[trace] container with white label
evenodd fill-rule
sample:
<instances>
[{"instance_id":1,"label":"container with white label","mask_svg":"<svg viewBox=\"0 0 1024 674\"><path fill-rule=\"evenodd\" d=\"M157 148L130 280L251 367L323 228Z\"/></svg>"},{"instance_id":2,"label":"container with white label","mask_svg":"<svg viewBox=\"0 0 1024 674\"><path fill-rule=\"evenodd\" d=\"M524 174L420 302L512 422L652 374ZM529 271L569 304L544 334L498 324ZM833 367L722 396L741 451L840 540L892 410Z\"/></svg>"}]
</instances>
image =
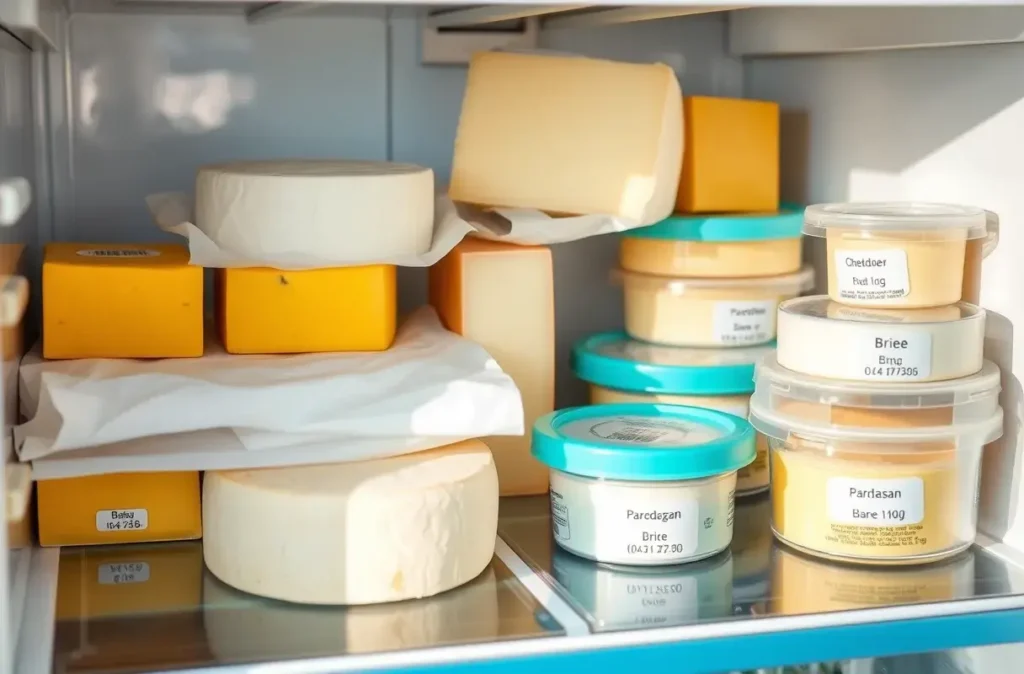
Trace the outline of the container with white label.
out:
<instances>
[{"instance_id":1,"label":"container with white label","mask_svg":"<svg viewBox=\"0 0 1024 674\"><path fill-rule=\"evenodd\" d=\"M694 406L722 411L746 419L749 399L754 389L754 366L759 360L774 353L774 344L751 347L711 349L661 346L638 341L621 332L611 332L591 336L576 344L572 353L572 367L577 377L590 384L590 403L595 404L641 402ZM768 473L767 440L759 435L757 439L757 459L737 472L736 496L744 496L766 490L769 484Z\"/></svg>"},{"instance_id":2,"label":"container with white label","mask_svg":"<svg viewBox=\"0 0 1024 674\"><path fill-rule=\"evenodd\" d=\"M564 409L538 419L532 430L532 454L550 468L553 540L569 552L599 562L630 565L669 565L694 561L714 555L728 547L732 539L736 471L755 459L754 433L748 422L736 416L704 408L642 403L625 403Z\"/></svg>"},{"instance_id":3,"label":"container with white label","mask_svg":"<svg viewBox=\"0 0 1024 674\"><path fill-rule=\"evenodd\" d=\"M989 238L989 216L983 209L964 206L907 202L903 203L845 203L813 205L805 210L803 233L826 239L829 296L835 301L856 306L902 308L940 307L961 301L968 242Z\"/></svg>"},{"instance_id":4,"label":"container with white label","mask_svg":"<svg viewBox=\"0 0 1024 674\"><path fill-rule=\"evenodd\" d=\"M646 342L671 346L692 347L733 347L754 346L771 342L776 336L776 313L779 302L799 295L813 286L813 270L808 267L797 272L781 276L745 278L688 278L653 275L621 269L617 273L623 284L624 296L625 330L632 337Z\"/></svg>"},{"instance_id":5,"label":"container with white label","mask_svg":"<svg viewBox=\"0 0 1024 674\"><path fill-rule=\"evenodd\" d=\"M636 228L623 233L620 246L620 262L623 269L640 273L679 277L708 278L738 278L778 276L798 272L801 267L803 208L789 207L775 213L753 214L676 214L651 226Z\"/></svg>"},{"instance_id":6,"label":"container with white label","mask_svg":"<svg viewBox=\"0 0 1024 674\"><path fill-rule=\"evenodd\" d=\"M849 422L840 426L818 416L801 414L806 408L777 405L769 396L755 395L751 401L750 423L769 438L771 470L772 530L780 540L804 552L834 560L878 564L917 564L947 558L969 547L975 539L982 448L1002 435L1003 410L990 399L957 420L943 421L937 411L928 426L925 415L911 415L909 424L900 425L894 408L886 409L873 421L867 412L860 417L861 426ZM987 404L988 415L980 413Z\"/></svg>"},{"instance_id":7,"label":"container with white label","mask_svg":"<svg viewBox=\"0 0 1024 674\"><path fill-rule=\"evenodd\" d=\"M973 375L982 369L985 326L985 310L963 302L942 307L914 310L864 309L842 305L825 296L812 296L785 301L778 307L778 364L795 372L826 378L856 381L887 382L924 382L949 380Z\"/></svg>"}]
</instances>

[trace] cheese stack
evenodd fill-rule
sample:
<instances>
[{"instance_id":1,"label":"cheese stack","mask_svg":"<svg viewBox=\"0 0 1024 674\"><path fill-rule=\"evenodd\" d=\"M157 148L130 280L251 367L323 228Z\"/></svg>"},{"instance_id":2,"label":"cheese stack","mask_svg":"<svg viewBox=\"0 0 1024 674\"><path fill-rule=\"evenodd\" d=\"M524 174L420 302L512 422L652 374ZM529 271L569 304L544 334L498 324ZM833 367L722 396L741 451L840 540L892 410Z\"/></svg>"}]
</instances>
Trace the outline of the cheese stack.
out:
<instances>
[{"instance_id":1,"label":"cheese stack","mask_svg":"<svg viewBox=\"0 0 1024 674\"><path fill-rule=\"evenodd\" d=\"M178 245L107 245L58 243L46 245L43 263L43 357L50 359L117 358L170 358L197 357L203 355L203 269L189 265L188 250ZM83 545L192 539L201 537L199 474L194 471L143 474L116 474L39 481L37 487L38 528L41 546Z\"/></svg>"},{"instance_id":2,"label":"cheese stack","mask_svg":"<svg viewBox=\"0 0 1024 674\"><path fill-rule=\"evenodd\" d=\"M969 548L976 535L977 505L983 447L1003 435L999 368L983 360L985 310L961 301L966 244L989 237L988 214L977 208L913 203L909 204L831 204L808 207L804 216L803 233L826 239L829 295L791 299L778 306L778 351L758 364L750 410L752 424L769 438L773 530L779 539L802 551L828 559L867 564L917 564L949 558Z\"/></svg>"}]
</instances>

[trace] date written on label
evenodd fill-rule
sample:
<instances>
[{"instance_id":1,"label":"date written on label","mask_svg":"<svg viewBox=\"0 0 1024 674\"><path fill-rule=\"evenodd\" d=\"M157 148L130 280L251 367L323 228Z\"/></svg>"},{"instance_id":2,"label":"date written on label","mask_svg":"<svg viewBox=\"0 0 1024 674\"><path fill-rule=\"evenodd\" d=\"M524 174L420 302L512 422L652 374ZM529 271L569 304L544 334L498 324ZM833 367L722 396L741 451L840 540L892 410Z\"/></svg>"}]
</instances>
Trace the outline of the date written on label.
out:
<instances>
[{"instance_id":1,"label":"date written on label","mask_svg":"<svg viewBox=\"0 0 1024 674\"><path fill-rule=\"evenodd\" d=\"M102 585L127 584L135 584L147 582L150 576L150 566L144 562L127 562L120 563L101 564L98 569L98 583Z\"/></svg>"},{"instance_id":2,"label":"date written on label","mask_svg":"<svg viewBox=\"0 0 1024 674\"><path fill-rule=\"evenodd\" d=\"M917 380L931 375L931 336L925 333L914 333L907 335L885 336L865 336L856 356L857 368L856 376L875 379Z\"/></svg>"},{"instance_id":3,"label":"date written on label","mask_svg":"<svg viewBox=\"0 0 1024 674\"><path fill-rule=\"evenodd\" d=\"M626 550L628 554L646 554L650 555L671 554L682 554L686 549L683 544L674 544L632 543L627 545Z\"/></svg>"},{"instance_id":4,"label":"date written on label","mask_svg":"<svg viewBox=\"0 0 1024 674\"><path fill-rule=\"evenodd\" d=\"M148 510L140 508L129 508L127 509L101 510L96 512L96 529L101 532L146 530L148 526Z\"/></svg>"}]
</instances>

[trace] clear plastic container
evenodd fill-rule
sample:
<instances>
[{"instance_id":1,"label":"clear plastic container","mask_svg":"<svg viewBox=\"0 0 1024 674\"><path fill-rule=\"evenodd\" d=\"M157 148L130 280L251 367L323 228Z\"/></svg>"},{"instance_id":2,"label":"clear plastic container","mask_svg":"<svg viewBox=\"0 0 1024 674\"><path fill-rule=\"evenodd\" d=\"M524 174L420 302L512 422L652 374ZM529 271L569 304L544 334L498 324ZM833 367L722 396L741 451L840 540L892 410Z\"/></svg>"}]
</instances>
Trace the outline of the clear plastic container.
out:
<instances>
[{"instance_id":1,"label":"clear plastic container","mask_svg":"<svg viewBox=\"0 0 1024 674\"><path fill-rule=\"evenodd\" d=\"M695 347L750 346L768 343L776 337L776 311L780 302L797 296L813 286L813 269L806 267L797 273L781 276L740 279L693 279L651 275L622 270L618 272L624 287L625 330L633 338L652 343L672 346Z\"/></svg>"},{"instance_id":2,"label":"clear plastic container","mask_svg":"<svg viewBox=\"0 0 1024 674\"><path fill-rule=\"evenodd\" d=\"M781 413L778 408L766 407L760 397L751 400L751 424L769 438L773 532L783 542L809 554L835 560L874 564L917 564L947 558L969 547L975 539L982 448L1002 435L1002 411L998 406L988 418L936 426L898 428L871 426L839 426Z\"/></svg>"},{"instance_id":3,"label":"clear plastic container","mask_svg":"<svg viewBox=\"0 0 1024 674\"><path fill-rule=\"evenodd\" d=\"M590 403L595 404L624 403L662 403L700 407L722 411L746 419L749 411L749 398L754 389L754 367L758 361L774 352L774 345L727 349L678 348L650 344L632 339L624 333L603 333L588 338L575 345L572 355L572 367L577 377L590 384ZM736 489L737 496L745 496L766 490L769 486L767 439L757 434L757 455L754 462L738 470Z\"/></svg>"},{"instance_id":4,"label":"clear plastic container","mask_svg":"<svg viewBox=\"0 0 1024 674\"><path fill-rule=\"evenodd\" d=\"M630 230L623 234L620 246L620 264L623 269L641 273L680 277L717 278L736 278L783 275L798 272L801 266L803 210L799 208L788 208L775 213L756 214L674 215L654 225Z\"/></svg>"},{"instance_id":5,"label":"clear plastic container","mask_svg":"<svg viewBox=\"0 0 1024 674\"><path fill-rule=\"evenodd\" d=\"M989 216L983 209L965 206L906 202L888 203L840 203L809 206L805 212L804 234L827 239L828 295L835 301L857 306L911 308L938 307L958 302L962 297L967 246L968 241L989 239Z\"/></svg>"},{"instance_id":6,"label":"clear plastic container","mask_svg":"<svg viewBox=\"0 0 1024 674\"><path fill-rule=\"evenodd\" d=\"M985 310L963 302L942 307L914 310L849 307L830 300L827 296L810 296L781 303L778 313L778 363L784 367L797 372L821 377L857 381L898 382L949 380L967 376L979 371L982 367L985 326Z\"/></svg>"}]
</instances>

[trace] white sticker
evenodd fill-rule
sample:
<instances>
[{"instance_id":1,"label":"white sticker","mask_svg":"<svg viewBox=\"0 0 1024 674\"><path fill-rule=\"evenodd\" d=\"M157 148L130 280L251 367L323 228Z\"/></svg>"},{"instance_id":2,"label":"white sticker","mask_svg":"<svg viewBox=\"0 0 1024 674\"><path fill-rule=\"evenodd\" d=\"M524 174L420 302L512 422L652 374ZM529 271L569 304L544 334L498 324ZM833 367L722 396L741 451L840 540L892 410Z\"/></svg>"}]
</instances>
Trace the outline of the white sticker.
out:
<instances>
[{"instance_id":1,"label":"white sticker","mask_svg":"<svg viewBox=\"0 0 1024 674\"><path fill-rule=\"evenodd\" d=\"M92 257L115 258L139 258L160 256L161 252L151 249L88 249L76 251L79 256Z\"/></svg>"},{"instance_id":2,"label":"white sticker","mask_svg":"<svg viewBox=\"0 0 1024 674\"><path fill-rule=\"evenodd\" d=\"M146 509L134 508L127 509L105 510L97 511L95 520L97 530L101 532L135 530L146 530L148 526L148 513Z\"/></svg>"},{"instance_id":3,"label":"white sticker","mask_svg":"<svg viewBox=\"0 0 1024 674\"><path fill-rule=\"evenodd\" d=\"M569 511L564 498L561 494L553 489L550 489L550 496L552 516L551 524L554 536L561 540L567 541L571 539L571 531L569 523Z\"/></svg>"},{"instance_id":4,"label":"white sticker","mask_svg":"<svg viewBox=\"0 0 1024 674\"><path fill-rule=\"evenodd\" d=\"M640 416L618 416L583 419L570 422L560 427L560 432L569 437L587 440L594 440L631 445L658 446L689 446L706 443L716 439L721 435L714 427L672 419L662 419Z\"/></svg>"},{"instance_id":5,"label":"white sticker","mask_svg":"<svg viewBox=\"0 0 1024 674\"><path fill-rule=\"evenodd\" d=\"M713 311L713 339L720 345L737 345L758 344L770 341L775 335L776 327L777 302L773 300L716 302Z\"/></svg>"},{"instance_id":6,"label":"white sticker","mask_svg":"<svg viewBox=\"0 0 1024 674\"><path fill-rule=\"evenodd\" d=\"M695 500L674 498L668 499L635 497L617 498L606 493L599 502L594 503L594 523L609 529L607 537L598 530L596 539L599 559L615 556L624 557L641 561L648 561L692 555L698 548L699 506ZM602 551L604 547L610 548L607 555Z\"/></svg>"},{"instance_id":7,"label":"white sticker","mask_svg":"<svg viewBox=\"0 0 1024 674\"><path fill-rule=\"evenodd\" d=\"M891 330L881 328L858 338L856 350L852 355L856 370L850 378L886 381L917 381L926 379L931 376L932 346L931 335L923 331Z\"/></svg>"},{"instance_id":8,"label":"white sticker","mask_svg":"<svg viewBox=\"0 0 1024 674\"><path fill-rule=\"evenodd\" d=\"M134 584L147 582L150 577L150 566L144 562L127 562L125 563L111 563L98 565L98 583L102 585L125 584Z\"/></svg>"},{"instance_id":9,"label":"white sticker","mask_svg":"<svg viewBox=\"0 0 1024 674\"><path fill-rule=\"evenodd\" d=\"M902 249L888 249L867 251L847 250L834 250L834 261L839 297L845 300L872 302L901 299L910 293L909 278L906 252Z\"/></svg>"},{"instance_id":10,"label":"white sticker","mask_svg":"<svg viewBox=\"0 0 1024 674\"><path fill-rule=\"evenodd\" d=\"M827 511L832 523L868 526L895 526L919 524L924 518L924 483L920 477L885 479L863 479L839 477L828 479L826 489Z\"/></svg>"}]
</instances>

